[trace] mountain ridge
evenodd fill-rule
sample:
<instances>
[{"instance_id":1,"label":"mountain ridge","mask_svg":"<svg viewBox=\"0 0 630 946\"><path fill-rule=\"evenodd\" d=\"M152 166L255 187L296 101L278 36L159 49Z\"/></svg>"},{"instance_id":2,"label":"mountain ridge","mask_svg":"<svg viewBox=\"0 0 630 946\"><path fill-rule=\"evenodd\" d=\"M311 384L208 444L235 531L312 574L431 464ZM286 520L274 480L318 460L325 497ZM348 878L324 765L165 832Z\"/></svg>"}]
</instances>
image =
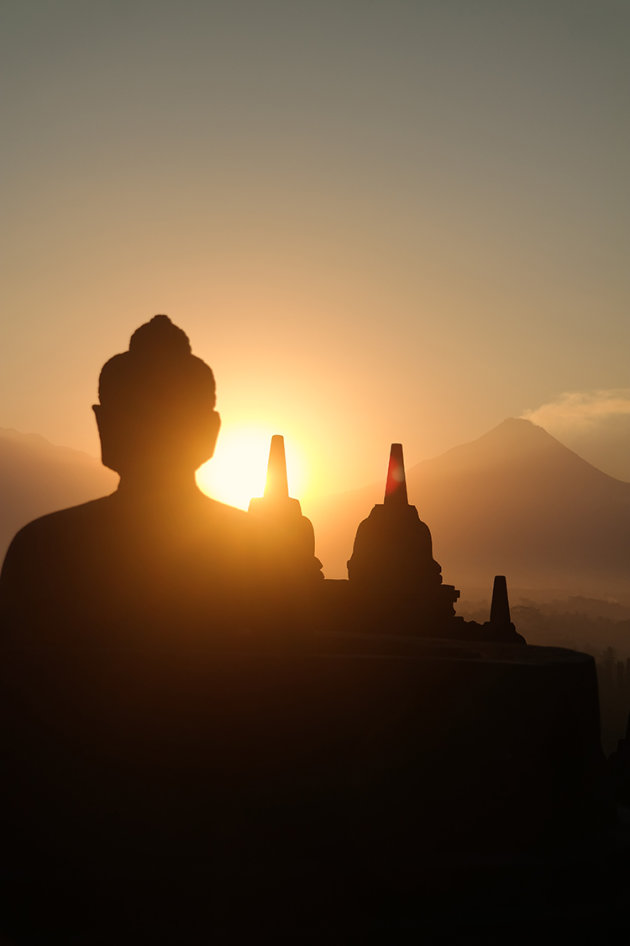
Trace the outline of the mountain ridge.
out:
<instances>
[{"instance_id":1,"label":"mountain ridge","mask_svg":"<svg viewBox=\"0 0 630 946\"><path fill-rule=\"evenodd\" d=\"M604 477L610 481L621 483L627 482L602 471L556 438L542 427L524 418L507 418L486 433L475 439L455 446L434 457L420 461L408 470L411 475L418 467L440 461L442 468L452 459L460 460L483 447L494 447L498 445L501 451L509 446L513 451L509 458L511 463L525 456L530 457L534 451L540 455L554 449L565 457L569 457L586 472L587 468L599 477ZM488 450L483 460L488 463ZM497 458L496 453L493 458L496 463Z\"/></svg>"},{"instance_id":2,"label":"mountain ridge","mask_svg":"<svg viewBox=\"0 0 630 946\"><path fill-rule=\"evenodd\" d=\"M510 583L532 588L563 587L570 593L600 595L630 593L630 483L605 474L530 420L510 417L481 436L414 465L407 472L408 496L432 532L436 560L442 565L444 580L462 589L489 587L494 574L507 574ZM13 535L23 524L42 514L106 494L116 487L116 476L88 454L54 445L39 435L0 428L0 556ZM313 502L304 510L315 526L316 547L327 577L346 578L345 564L351 553L357 526L383 498L387 456L383 457L382 481Z\"/></svg>"},{"instance_id":3,"label":"mountain ridge","mask_svg":"<svg viewBox=\"0 0 630 946\"><path fill-rule=\"evenodd\" d=\"M23 433L12 428L0 428L0 558L3 558L11 538L27 522L43 514L87 501L112 491L116 487L117 476L89 454L67 447L55 445L39 434Z\"/></svg>"}]
</instances>

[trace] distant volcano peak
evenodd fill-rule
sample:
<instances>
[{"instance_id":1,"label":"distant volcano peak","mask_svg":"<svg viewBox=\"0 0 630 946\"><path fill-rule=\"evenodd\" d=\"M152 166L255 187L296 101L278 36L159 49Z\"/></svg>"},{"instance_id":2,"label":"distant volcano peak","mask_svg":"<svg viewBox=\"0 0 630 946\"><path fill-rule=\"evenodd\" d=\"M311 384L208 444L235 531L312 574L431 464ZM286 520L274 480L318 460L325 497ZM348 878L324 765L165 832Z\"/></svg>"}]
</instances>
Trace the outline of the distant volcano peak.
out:
<instances>
[{"instance_id":1,"label":"distant volcano peak","mask_svg":"<svg viewBox=\"0 0 630 946\"><path fill-rule=\"evenodd\" d=\"M558 443L558 441L542 427L525 418L508 417L479 439L484 440L488 438L510 438L515 440L540 443L544 441Z\"/></svg>"},{"instance_id":2,"label":"distant volcano peak","mask_svg":"<svg viewBox=\"0 0 630 946\"><path fill-rule=\"evenodd\" d=\"M567 454L571 452L544 429L525 419L512 417L506 419L492 429L475 440L454 447L437 457L423 461L420 465L428 466L439 465L443 470L460 468L471 469L519 464L541 454Z\"/></svg>"}]
</instances>

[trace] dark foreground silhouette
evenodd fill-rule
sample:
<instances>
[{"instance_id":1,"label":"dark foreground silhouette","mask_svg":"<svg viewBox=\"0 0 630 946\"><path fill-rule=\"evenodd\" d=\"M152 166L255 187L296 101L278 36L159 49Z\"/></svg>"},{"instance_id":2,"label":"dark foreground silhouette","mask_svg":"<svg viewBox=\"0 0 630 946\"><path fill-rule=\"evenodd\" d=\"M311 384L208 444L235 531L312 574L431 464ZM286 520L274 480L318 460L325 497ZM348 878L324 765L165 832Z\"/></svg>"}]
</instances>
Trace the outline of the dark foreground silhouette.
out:
<instances>
[{"instance_id":1,"label":"dark foreground silhouette","mask_svg":"<svg viewBox=\"0 0 630 946\"><path fill-rule=\"evenodd\" d=\"M204 498L194 487L194 470L213 453L219 426L212 371L191 354L187 337L163 315L133 334L129 351L110 360L103 369L96 412L105 463L121 475L120 488L112 496L39 519L17 534L0 578L2 616L2 742L6 773L1 790L4 847L1 922L14 942L118 943L415 942L429 933L456 940L514 938L515 913L528 936L539 928L544 911L565 930L579 903L595 902L596 923L603 923L605 889L618 896L607 780L600 744L596 680L592 658L565 650L527 647L511 623L505 580L496 581L490 622L465 622L454 616L455 588L443 584L428 529L406 497L401 447L393 448L385 499L359 527L346 583L322 581L311 527L288 492L279 439L272 446L269 487L248 516Z\"/></svg>"}]
</instances>

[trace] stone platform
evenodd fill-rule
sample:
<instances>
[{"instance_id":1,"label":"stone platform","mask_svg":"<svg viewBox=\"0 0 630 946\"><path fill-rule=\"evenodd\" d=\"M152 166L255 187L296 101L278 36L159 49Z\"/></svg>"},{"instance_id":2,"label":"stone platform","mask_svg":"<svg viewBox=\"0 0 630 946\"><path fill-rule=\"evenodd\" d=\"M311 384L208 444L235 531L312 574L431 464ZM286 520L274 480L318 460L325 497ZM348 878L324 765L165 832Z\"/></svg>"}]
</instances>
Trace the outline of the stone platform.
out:
<instances>
[{"instance_id":1,"label":"stone platform","mask_svg":"<svg viewBox=\"0 0 630 946\"><path fill-rule=\"evenodd\" d=\"M25 670L26 690L14 682L14 707L24 719L10 770L18 780L5 791L4 811L11 811L14 850L23 861L30 899L34 885L60 918L47 924L61 928L81 903L84 919L98 910L102 898L126 915L137 907L145 917L156 897L166 925L185 910L196 924L195 910L223 911L244 897L274 924L289 900L297 912L358 910L362 900L410 903L434 884L484 863L516 863L595 832L601 815L601 756L595 671L591 657L561 649L350 634L325 634L254 642L250 639L199 648L125 648L58 665L54 654L33 654ZM12 900L20 903L19 883Z\"/></svg>"}]
</instances>

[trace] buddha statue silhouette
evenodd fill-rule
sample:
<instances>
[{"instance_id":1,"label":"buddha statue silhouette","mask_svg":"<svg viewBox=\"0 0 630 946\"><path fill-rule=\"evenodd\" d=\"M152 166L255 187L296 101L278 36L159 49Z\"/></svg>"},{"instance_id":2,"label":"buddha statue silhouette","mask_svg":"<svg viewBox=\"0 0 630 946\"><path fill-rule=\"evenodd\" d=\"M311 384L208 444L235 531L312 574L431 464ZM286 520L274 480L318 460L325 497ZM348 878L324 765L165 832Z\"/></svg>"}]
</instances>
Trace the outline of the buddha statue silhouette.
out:
<instances>
[{"instance_id":1,"label":"buddha statue silhouette","mask_svg":"<svg viewBox=\"0 0 630 946\"><path fill-rule=\"evenodd\" d=\"M213 373L209 366L192 354L188 336L165 315L157 315L133 333L128 350L106 361L99 378L99 403L94 406L102 450L102 462L121 476L118 488L112 495L36 519L18 533L8 551L0 580L0 600L4 614L22 626L38 626L38 638L75 631L94 636L100 626L110 636L118 627L151 627L151 633L182 633L182 628L236 626L246 621L247 585L253 578L255 556L251 522L245 513L209 499L195 486L195 470L213 455L220 426Z\"/></svg>"},{"instance_id":2,"label":"buddha statue silhouette","mask_svg":"<svg viewBox=\"0 0 630 946\"><path fill-rule=\"evenodd\" d=\"M257 594L260 556L255 522L246 513L206 498L195 485L195 470L213 454L221 421L215 409L215 382L211 368L192 354L187 336L164 315L157 315L132 334L129 350L110 359L101 370L96 415L104 464L121 475L114 494L36 519L14 536L0 576L0 739L5 773L0 788L0 824L6 857L0 876L2 913L28 941L72 941L65 927L88 922L101 911L92 901L98 889L123 912L134 907L137 885L152 898L150 876L155 864L168 888L177 882L197 884L194 866L187 874L182 865L195 861L211 792L221 780L208 747L215 719L211 709L213 667L227 661L264 609ZM23 931L40 910L45 934ZM92 941L81 932L73 942Z\"/></svg>"}]
</instances>

